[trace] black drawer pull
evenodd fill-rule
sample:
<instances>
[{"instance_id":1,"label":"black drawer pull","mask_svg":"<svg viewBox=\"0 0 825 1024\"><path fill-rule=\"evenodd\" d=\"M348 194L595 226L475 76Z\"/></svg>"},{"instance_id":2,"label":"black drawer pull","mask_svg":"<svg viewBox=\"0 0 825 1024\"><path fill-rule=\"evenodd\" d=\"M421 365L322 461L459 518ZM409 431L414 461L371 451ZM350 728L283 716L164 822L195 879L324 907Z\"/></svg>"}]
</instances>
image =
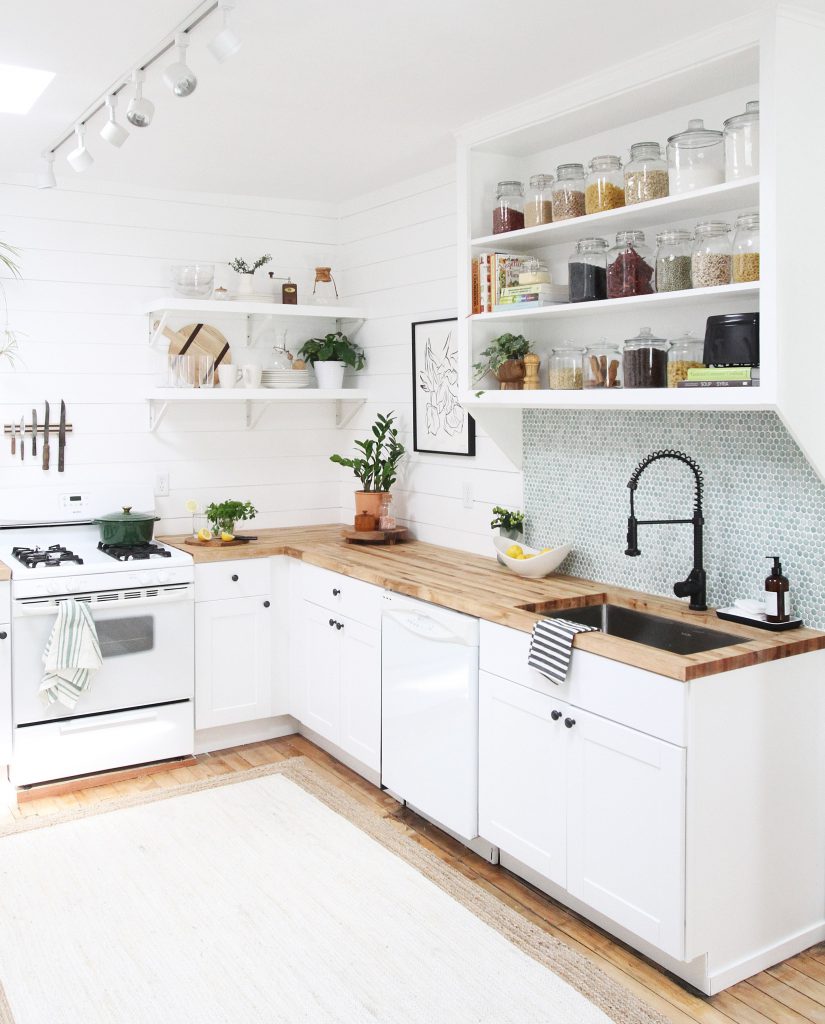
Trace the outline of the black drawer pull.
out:
<instances>
[{"instance_id":1,"label":"black drawer pull","mask_svg":"<svg viewBox=\"0 0 825 1024\"><path fill-rule=\"evenodd\" d=\"M564 721L565 726L569 729L573 727L577 723L574 719L567 717Z\"/></svg>"},{"instance_id":2,"label":"black drawer pull","mask_svg":"<svg viewBox=\"0 0 825 1024\"><path fill-rule=\"evenodd\" d=\"M335 622L336 629L340 630L343 628L344 624L340 622Z\"/></svg>"},{"instance_id":3,"label":"black drawer pull","mask_svg":"<svg viewBox=\"0 0 825 1024\"><path fill-rule=\"evenodd\" d=\"M338 597L338 596L341 592L337 587L333 587L332 590L332 596L334 597Z\"/></svg>"},{"instance_id":4,"label":"black drawer pull","mask_svg":"<svg viewBox=\"0 0 825 1024\"><path fill-rule=\"evenodd\" d=\"M6 631L0 631L0 640L6 640L8 635Z\"/></svg>"},{"instance_id":5,"label":"black drawer pull","mask_svg":"<svg viewBox=\"0 0 825 1024\"><path fill-rule=\"evenodd\" d=\"M263 607L265 608L269 608L270 606L270 602L269 600L265 600L263 603Z\"/></svg>"},{"instance_id":6,"label":"black drawer pull","mask_svg":"<svg viewBox=\"0 0 825 1024\"><path fill-rule=\"evenodd\" d=\"M231 576L231 580L234 582L238 582L239 581L239 577L236 573Z\"/></svg>"},{"instance_id":7,"label":"black drawer pull","mask_svg":"<svg viewBox=\"0 0 825 1024\"><path fill-rule=\"evenodd\" d=\"M558 721L562 716L562 712L558 710L553 710L551 713L551 719L554 721Z\"/></svg>"},{"instance_id":8,"label":"black drawer pull","mask_svg":"<svg viewBox=\"0 0 825 1024\"><path fill-rule=\"evenodd\" d=\"M335 625L335 620L331 618L329 620L329 626L332 627Z\"/></svg>"}]
</instances>

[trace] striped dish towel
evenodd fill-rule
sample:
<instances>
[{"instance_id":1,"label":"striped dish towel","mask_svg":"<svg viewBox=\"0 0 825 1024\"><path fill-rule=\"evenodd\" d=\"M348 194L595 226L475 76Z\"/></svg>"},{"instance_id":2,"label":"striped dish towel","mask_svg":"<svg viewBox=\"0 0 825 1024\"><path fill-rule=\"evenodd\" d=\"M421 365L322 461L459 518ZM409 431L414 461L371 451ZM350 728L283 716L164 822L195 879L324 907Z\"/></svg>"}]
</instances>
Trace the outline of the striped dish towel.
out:
<instances>
[{"instance_id":1,"label":"striped dish towel","mask_svg":"<svg viewBox=\"0 0 825 1024\"><path fill-rule=\"evenodd\" d=\"M573 637L578 633L593 631L598 631L598 627L585 625L563 619L554 618L539 620L533 628L528 656L528 664L556 684L565 682L572 653Z\"/></svg>"},{"instance_id":2,"label":"striped dish towel","mask_svg":"<svg viewBox=\"0 0 825 1024\"><path fill-rule=\"evenodd\" d=\"M47 706L59 702L70 710L74 708L79 698L89 687L92 674L102 666L102 658L96 628L88 604L69 599L59 603L56 620L43 655L45 670L39 690L43 703Z\"/></svg>"}]
</instances>

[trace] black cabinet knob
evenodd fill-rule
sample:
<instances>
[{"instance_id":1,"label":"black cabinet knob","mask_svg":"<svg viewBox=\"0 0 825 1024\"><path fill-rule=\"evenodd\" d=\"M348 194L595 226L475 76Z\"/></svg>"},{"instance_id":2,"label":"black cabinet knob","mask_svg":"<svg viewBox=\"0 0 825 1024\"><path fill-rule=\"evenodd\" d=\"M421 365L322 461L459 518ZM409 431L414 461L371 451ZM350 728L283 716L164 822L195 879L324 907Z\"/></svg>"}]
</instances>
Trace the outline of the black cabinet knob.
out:
<instances>
[{"instance_id":1,"label":"black cabinet knob","mask_svg":"<svg viewBox=\"0 0 825 1024\"><path fill-rule=\"evenodd\" d=\"M230 579L234 582L238 582L239 578L238 574L233 574Z\"/></svg>"},{"instance_id":2,"label":"black cabinet knob","mask_svg":"<svg viewBox=\"0 0 825 1024\"><path fill-rule=\"evenodd\" d=\"M8 635L6 631L0 631L0 640L6 640Z\"/></svg>"},{"instance_id":3,"label":"black cabinet knob","mask_svg":"<svg viewBox=\"0 0 825 1024\"><path fill-rule=\"evenodd\" d=\"M567 717L564 721L564 725L569 729L573 727L576 723L574 719Z\"/></svg>"},{"instance_id":4,"label":"black cabinet knob","mask_svg":"<svg viewBox=\"0 0 825 1024\"><path fill-rule=\"evenodd\" d=\"M341 590L337 588L333 588L332 591L332 595L334 596L338 596L341 594Z\"/></svg>"},{"instance_id":5,"label":"black cabinet knob","mask_svg":"<svg viewBox=\"0 0 825 1024\"><path fill-rule=\"evenodd\" d=\"M553 710L551 713L551 719L554 721L558 721L562 716L562 712L558 710Z\"/></svg>"},{"instance_id":6,"label":"black cabinet knob","mask_svg":"<svg viewBox=\"0 0 825 1024\"><path fill-rule=\"evenodd\" d=\"M265 600L263 603L263 607L265 608L269 608L270 606L270 602L269 600Z\"/></svg>"},{"instance_id":7,"label":"black cabinet knob","mask_svg":"<svg viewBox=\"0 0 825 1024\"><path fill-rule=\"evenodd\" d=\"M344 624L340 622L336 622L335 625L336 625L336 629L340 630L342 629Z\"/></svg>"},{"instance_id":8,"label":"black cabinet knob","mask_svg":"<svg viewBox=\"0 0 825 1024\"><path fill-rule=\"evenodd\" d=\"M335 625L335 620L331 618L329 620L329 626L331 627Z\"/></svg>"}]
</instances>

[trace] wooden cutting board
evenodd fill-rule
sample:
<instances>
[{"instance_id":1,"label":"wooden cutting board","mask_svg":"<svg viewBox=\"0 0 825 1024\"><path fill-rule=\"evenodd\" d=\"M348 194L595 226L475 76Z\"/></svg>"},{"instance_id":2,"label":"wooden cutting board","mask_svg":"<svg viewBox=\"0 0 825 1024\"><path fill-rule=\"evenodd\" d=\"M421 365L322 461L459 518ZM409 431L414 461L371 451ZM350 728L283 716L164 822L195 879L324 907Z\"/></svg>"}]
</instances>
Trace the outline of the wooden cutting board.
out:
<instances>
[{"instance_id":1,"label":"wooden cutting board","mask_svg":"<svg viewBox=\"0 0 825 1024\"><path fill-rule=\"evenodd\" d=\"M213 358L216 367L223 364L231 364L232 358L230 346L224 335L216 328L207 324L189 324L176 331L168 326L164 327L163 333L169 340L168 356L187 354L194 356L203 355ZM199 328L190 344L189 339L198 327ZM214 386L219 385L216 371Z\"/></svg>"}]
</instances>

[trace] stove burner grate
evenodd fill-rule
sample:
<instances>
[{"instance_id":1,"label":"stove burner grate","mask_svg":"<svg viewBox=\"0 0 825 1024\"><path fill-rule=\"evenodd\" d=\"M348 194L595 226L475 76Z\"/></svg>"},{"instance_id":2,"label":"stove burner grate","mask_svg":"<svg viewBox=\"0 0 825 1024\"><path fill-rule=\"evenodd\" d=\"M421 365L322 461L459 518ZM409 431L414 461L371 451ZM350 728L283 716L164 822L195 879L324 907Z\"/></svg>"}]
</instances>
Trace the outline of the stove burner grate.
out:
<instances>
[{"instance_id":1,"label":"stove burner grate","mask_svg":"<svg viewBox=\"0 0 825 1024\"><path fill-rule=\"evenodd\" d=\"M12 548L12 555L27 568L32 569L42 566L47 567L56 567L64 563L73 563L83 565L83 559L62 545L56 544L44 549L34 547L16 546Z\"/></svg>"},{"instance_id":2,"label":"stove burner grate","mask_svg":"<svg viewBox=\"0 0 825 1024\"><path fill-rule=\"evenodd\" d=\"M97 544L100 551L119 561L145 560L155 556L170 558L172 552L152 543L147 543L135 545L122 545L106 544L102 541Z\"/></svg>"}]
</instances>

